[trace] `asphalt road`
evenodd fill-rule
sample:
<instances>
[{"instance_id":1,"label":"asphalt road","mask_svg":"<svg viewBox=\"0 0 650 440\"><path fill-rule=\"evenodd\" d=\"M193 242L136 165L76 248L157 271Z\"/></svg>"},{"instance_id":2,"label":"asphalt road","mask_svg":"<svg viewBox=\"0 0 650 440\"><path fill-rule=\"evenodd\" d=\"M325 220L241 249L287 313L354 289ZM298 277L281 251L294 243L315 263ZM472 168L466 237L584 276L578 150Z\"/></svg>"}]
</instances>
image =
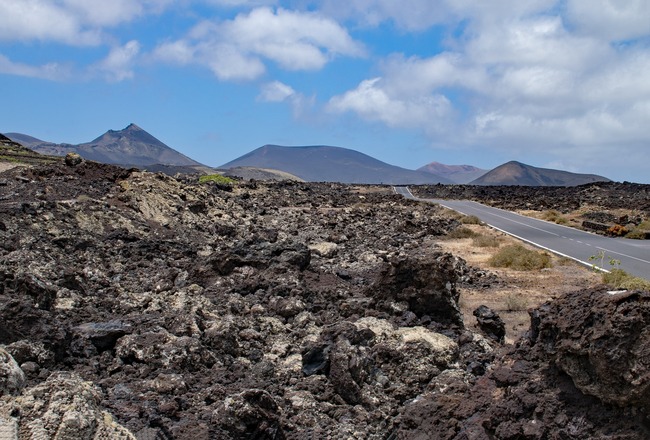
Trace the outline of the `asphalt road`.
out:
<instances>
[{"instance_id":1,"label":"asphalt road","mask_svg":"<svg viewBox=\"0 0 650 440\"><path fill-rule=\"evenodd\" d=\"M408 198L432 203L436 203L466 215L474 215L490 226L501 231L531 244L559 255L567 257L591 267L594 263L600 266L600 261L590 261L589 257L597 255L603 250L605 255L603 269L607 270L613 268L609 263L610 257L620 261L620 268L633 275L650 279L650 242L646 241L606 237L545 221L523 216L512 212L486 206L476 202L464 200L419 199L413 196L407 187L394 187L396 192Z\"/></svg>"}]
</instances>

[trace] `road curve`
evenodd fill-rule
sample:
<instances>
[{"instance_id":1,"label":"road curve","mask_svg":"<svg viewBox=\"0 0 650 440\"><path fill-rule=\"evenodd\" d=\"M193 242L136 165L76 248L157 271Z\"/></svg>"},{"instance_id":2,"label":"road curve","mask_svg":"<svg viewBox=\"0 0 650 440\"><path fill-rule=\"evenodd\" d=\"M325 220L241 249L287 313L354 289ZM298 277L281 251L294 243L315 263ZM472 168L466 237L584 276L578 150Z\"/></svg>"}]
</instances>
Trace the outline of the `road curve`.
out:
<instances>
[{"instance_id":1,"label":"road curve","mask_svg":"<svg viewBox=\"0 0 650 440\"><path fill-rule=\"evenodd\" d=\"M520 215L512 212L487 206L473 201L458 200L422 199L413 196L408 187L393 187L396 193L410 199L438 204L466 215L474 215L490 226L503 232L543 249L572 259L590 267L595 263L600 266L600 261L590 261L589 257L597 255L603 250L605 256L603 270L612 269L608 259L612 258L620 261L620 268L633 275L650 279L650 243L645 241L606 237L545 221Z\"/></svg>"}]
</instances>

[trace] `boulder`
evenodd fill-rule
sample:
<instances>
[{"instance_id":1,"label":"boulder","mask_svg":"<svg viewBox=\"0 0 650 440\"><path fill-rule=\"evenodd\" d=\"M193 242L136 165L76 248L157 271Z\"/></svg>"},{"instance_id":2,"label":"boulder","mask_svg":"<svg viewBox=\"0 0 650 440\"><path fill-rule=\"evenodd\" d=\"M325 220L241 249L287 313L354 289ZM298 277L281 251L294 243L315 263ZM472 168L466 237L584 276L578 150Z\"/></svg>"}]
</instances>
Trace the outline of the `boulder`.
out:
<instances>
[{"instance_id":1,"label":"boulder","mask_svg":"<svg viewBox=\"0 0 650 440\"><path fill-rule=\"evenodd\" d=\"M18 364L11 355L4 348L0 348L0 396L7 395L16 395L24 388L26 380L25 375Z\"/></svg>"},{"instance_id":2,"label":"boulder","mask_svg":"<svg viewBox=\"0 0 650 440\"><path fill-rule=\"evenodd\" d=\"M505 327L505 323L495 311L484 305L482 305L473 311L473 315L477 318L477 322L479 327L484 334L490 338L498 342L504 342L506 332Z\"/></svg>"},{"instance_id":3,"label":"boulder","mask_svg":"<svg viewBox=\"0 0 650 440\"><path fill-rule=\"evenodd\" d=\"M456 287L461 267L464 266L464 261L448 253L435 252L421 256L402 256L390 261L384 268L377 283L371 288L375 291L375 297L389 304L393 302L406 302L409 309L419 317L428 316L439 323L450 324L462 328L463 324L462 316L458 305L459 293Z\"/></svg>"}]
</instances>

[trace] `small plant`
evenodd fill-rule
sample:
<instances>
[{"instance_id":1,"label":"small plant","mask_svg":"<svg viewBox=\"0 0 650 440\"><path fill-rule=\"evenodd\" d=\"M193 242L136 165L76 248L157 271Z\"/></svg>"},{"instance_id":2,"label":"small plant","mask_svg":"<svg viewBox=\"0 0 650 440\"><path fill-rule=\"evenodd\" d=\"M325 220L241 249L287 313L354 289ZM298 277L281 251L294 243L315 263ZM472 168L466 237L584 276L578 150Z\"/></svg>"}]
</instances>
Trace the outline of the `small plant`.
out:
<instances>
[{"instance_id":1,"label":"small plant","mask_svg":"<svg viewBox=\"0 0 650 440\"><path fill-rule=\"evenodd\" d=\"M476 247L499 247L501 241L498 237L482 235L478 235L473 238L473 245Z\"/></svg>"},{"instance_id":2,"label":"small plant","mask_svg":"<svg viewBox=\"0 0 650 440\"><path fill-rule=\"evenodd\" d=\"M466 215L460 218L461 223L465 224L482 225L483 223L477 216L473 215Z\"/></svg>"},{"instance_id":3,"label":"small plant","mask_svg":"<svg viewBox=\"0 0 650 440\"><path fill-rule=\"evenodd\" d=\"M617 236L619 237L627 234L630 231L624 226L620 225L616 224L616 225L611 226L607 231L608 234L612 236Z\"/></svg>"},{"instance_id":4,"label":"small plant","mask_svg":"<svg viewBox=\"0 0 650 440\"><path fill-rule=\"evenodd\" d=\"M644 240L648 238L648 231L641 229L637 227L625 235L625 238L632 239Z\"/></svg>"},{"instance_id":5,"label":"small plant","mask_svg":"<svg viewBox=\"0 0 650 440\"><path fill-rule=\"evenodd\" d=\"M524 311L528 309L528 299L520 294L510 293L505 298L505 307L507 311Z\"/></svg>"},{"instance_id":6,"label":"small plant","mask_svg":"<svg viewBox=\"0 0 650 440\"><path fill-rule=\"evenodd\" d=\"M558 211L554 210L547 210L549 211L545 211L542 215L542 219L548 221L553 222L557 224L564 224L568 223L568 220L559 213Z\"/></svg>"},{"instance_id":7,"label":"small plant","mask_svg":"<svg viewBox=\"0 0 650 440\"><path fill-rule=\"evenodd\" d=\"M528 249L519 244L515 244L504 247L489 259L489 264L495 267L502 267L511 268L517 270L536 270L551 267L551 258L549 254Z\"/></svg>"},{"instance_id":8,"label":"small plant","mask_svg":"<svg viewBox=\"0 0 650 440\"><path fill-rule=\"evenodd\" d=\"M447 235L447 237L453 239L460 239L476 237L477 233L468 228L464 227L460 227L450 231Z\"/></svg>"},{"instance_id":9,"label":"small plant","mask_svg":"<svg viewBox=\"0 0 650 440\"><path fill-rule=\"evenodd\" d=\"M205 184L211 182L213 182L219 185L231 185L237 182L233 179L219 174L211 174L209 175L204 175L200 176L199 181L200 184Z\"/></svg>"},{"instance_id":10,"label":"small plant","mask_svg":"<svg viewBox=\"0 0 650 440\"><path fill-rule=\"evenodd\" d=\"M621 269L620 270L621 261L605 255L605 251L601 250L598 254L589 257L589 261L599 261L601 265L597 266L595 263L592 267L596 270L603 269L604 262L607 258L609 264L612 268L608 272L604 272L602 276L603 283L615 289L636 290L643 290L650 291L650 280L643 278L634 276Z\"/></svg>"}]
</instances>

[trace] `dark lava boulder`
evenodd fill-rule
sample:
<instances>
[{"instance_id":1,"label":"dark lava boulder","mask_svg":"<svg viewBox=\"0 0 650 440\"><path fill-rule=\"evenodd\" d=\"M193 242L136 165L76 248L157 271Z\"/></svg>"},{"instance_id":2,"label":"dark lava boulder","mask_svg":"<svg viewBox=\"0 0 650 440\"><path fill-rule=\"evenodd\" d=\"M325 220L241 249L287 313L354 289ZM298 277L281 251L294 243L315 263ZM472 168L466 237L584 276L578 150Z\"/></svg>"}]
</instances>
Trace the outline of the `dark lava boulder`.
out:
<instances>
[{"instance_id":1,"label":"dark lava boulder","mask_svg":"<svg viewBox=\"0 0 650 440\"><path fill-rule=\"evenodd\" d=\"M556 365L571 377L577 388L586 394L594 396L603 402L623 407L637 406L650 411L650 292L609 292L600 290L578 292L570 297L565 297L553 303L545 304L533 313L532 342L541 351L552 357Z\"/></svg>"},{"instance_id":2,"label":"dark lava boulder","mask_svg":"<svg viewBox=\"0 0 650 440\"><path fill-rule=\"evenodd\" d=\"M477 318L477 322L479 327L484 334L494 340L500 342L504 342L506 331L504 322L498 314L494 310L484 305L482 305L473 311L473 315Z\"/></svg>"},{"instance_id":3,"label":"dark lava boulder","mask_svg":"<svg viewBox=\"0 0 650 440\"><path fill-rule=\"evenodd\" d=\"M408 309L420 317L427 316L439 323L454 325L463 328L462 316L458 305L459 293L456 286L464 261L448 253L434 252L430 254L411 256L400 256L389 262L382 271L378 281L372 288L377 299L385 302L387 307L396 302L404 302L408 304Z\"/></svg>"}]
</instances>

